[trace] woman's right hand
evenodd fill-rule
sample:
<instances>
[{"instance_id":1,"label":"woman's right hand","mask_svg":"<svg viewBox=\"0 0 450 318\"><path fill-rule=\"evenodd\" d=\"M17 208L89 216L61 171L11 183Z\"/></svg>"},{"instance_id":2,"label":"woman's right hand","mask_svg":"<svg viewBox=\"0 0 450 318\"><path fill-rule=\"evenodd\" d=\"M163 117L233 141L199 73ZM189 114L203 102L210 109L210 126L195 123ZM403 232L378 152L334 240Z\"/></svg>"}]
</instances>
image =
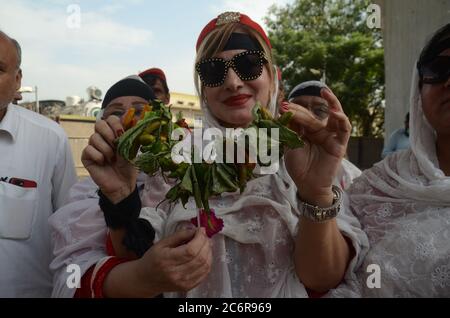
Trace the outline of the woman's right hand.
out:
<instances>
[{"instance_id":1,"label":"woman's right hand","mask_svg":"<svg viewBox=\"0 0 450 318\"><path fill-rule=\"evenodd\" d=\"M81 158L83 164L89 173L94 182L98 185L103 194L114 204L118 203L127 197L133 192L136 185L137 171L135 167L116 153L116 147L114 142L120 135L125 133L119 117L115 116L110 116L105 120L101 120L95 123L95 133L90 137L88 145L83 151Z\"/></svg>"},{"instance_id":2,"label":"woman's right hand","mask_svg":"<svg viewBox=\"0 0 450 318\"><path fill-rule=\"evenodd\" d=\"M164 292L186 292L192 289L198 285L204 280L211 270L212 258L212 252L211 241L207 236L204 228L181 230L170 236L158 242L150 248L139 261L137 268L138 281L144 284L143 289L149 291L149 296L155 296Z\"/></svg>"},{"instance_id":3,"label":"woman's right hand","mask_svg":"<svg viewBox=\"0 0 450 318\"><path fill-rule=\"evenodd\" d=\"M317 118L306 108L296 104L289 103L283 111L290 111L294 114L290 127L305 139L305 147L287 151L285 157L286 168L288 172L298 188L300 197L307 203L319 206L326 207L331 206L333 199L332 187L333 181L342 165L342 160L345 155L351 131L351 125L337 97L328 89L322 89L321 94L323 99L327 101L330 109L329 119L326 122Z\"/></svg>"}]
</instances>

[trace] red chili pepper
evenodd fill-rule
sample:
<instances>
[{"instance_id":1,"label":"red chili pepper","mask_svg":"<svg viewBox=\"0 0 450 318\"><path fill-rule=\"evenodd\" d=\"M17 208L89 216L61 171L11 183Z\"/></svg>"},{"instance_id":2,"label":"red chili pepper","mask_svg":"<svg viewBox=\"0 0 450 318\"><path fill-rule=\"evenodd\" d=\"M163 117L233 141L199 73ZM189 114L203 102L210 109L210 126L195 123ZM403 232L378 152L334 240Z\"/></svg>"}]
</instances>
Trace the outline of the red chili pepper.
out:
<instances>
[{"instance_id":1,"label":"red chili pepper","mask_svg":"<svg viewBox=\"0 0 450 318\"><path fill-rule=\"evenodd\" d=\"M122 122L124 129L127 130L132 127L133 127L133 121L135 113L135 108L129 108L123 117Z\"/></svg>"},{"instance_id":2,"label":"red chili pepper","mask_svg":"<svg viewBox=\"0 0 450 318\"><path fill-rule=\"evenodd\" d=\"M144 107L142 111L140 116L140 120L142 120L147 112L148 112L152 111L152 107L149 105L144 105Z\"/></svg>"},{"instance_id":3,"label":"red chili pepper","mask_svg":"<svg viewBox=\"0 0 450 318\"><path fill-rule=\"evenodd\" d=\"M148 112L152 111L152 107L150 105L146 104L144 107L144 112Z\"/></svg>"}]
</instances>

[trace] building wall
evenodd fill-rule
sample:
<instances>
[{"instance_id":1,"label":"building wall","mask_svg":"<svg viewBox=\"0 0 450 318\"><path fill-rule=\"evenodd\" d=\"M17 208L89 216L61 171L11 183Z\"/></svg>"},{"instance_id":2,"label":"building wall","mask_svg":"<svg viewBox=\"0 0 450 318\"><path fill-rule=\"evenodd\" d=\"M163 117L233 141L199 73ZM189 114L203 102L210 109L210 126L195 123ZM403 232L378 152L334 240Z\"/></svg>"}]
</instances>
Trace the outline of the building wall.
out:
<instances>
[{"instance_id":1,"label":"building wall","mask_svg":"<svg viewBox=\"0 0 450 318\"><path fill-rule=\"evenodd\" d=\"M393 131L400 127L403 127L404 118L409 109L410 102L409 101L411 85L412 73L419 54L427 38L440 27L450 22L450 0L377 0L376 3L380 4L382 11L382 27L385 52L386 86L386 96L385 127L387 139Z\"/></svg>"},{"instance_id":2,"label":"building wall","mask_svg":"<svg viewBox=\"0 0 450 318\"><path fill-rule=\"evenodd\" d=\"M201 122L203 118L203 114L201 109L200 102L198 97L194 95L179 93L175 92L171 92L171 96L170 103L172 106L172 110L174 115L181 111L188 124L192 127L201 127Z\"/></svg>"},{"instance_id":3,"label":"building wall","mask_svg":"<svg viewBox=\"0 0 450 318\"><path fill-rule=\"evenodd\" d=\"M88 174L81 161L81 156L83 149L87 146L89 138L94 132L95 118L75 116L66 116L62 115L60 119L60 125L65 131L68 137L71 149L76 171L78 177L81 178L89 175Z\"/></svg>"}]
</instances>

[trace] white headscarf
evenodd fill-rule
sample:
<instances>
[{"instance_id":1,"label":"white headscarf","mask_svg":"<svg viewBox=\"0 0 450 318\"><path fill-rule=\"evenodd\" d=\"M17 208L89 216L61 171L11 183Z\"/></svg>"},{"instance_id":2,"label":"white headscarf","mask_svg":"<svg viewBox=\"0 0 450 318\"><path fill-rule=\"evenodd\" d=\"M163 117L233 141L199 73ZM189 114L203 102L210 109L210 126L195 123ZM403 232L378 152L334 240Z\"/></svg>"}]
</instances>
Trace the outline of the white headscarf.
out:
<instances>
[{"instance_id":1,"label":"white headscarf","mask_svg":"<svg viewBox=\"0 0 450 318\"><path fill-rule=\"evenodd\" d=\"M410 98L411 104L410 112L411 114L410 122L411 132L411 148L418 162L422 172L433 183L437 183L442 182L446 183L450 181L439 167L439 165L436 153L436 132L429 123L423 112L421 95L419 87L419 77L417 69L415 67L414 72Z\"/></svg>"},{"instance_id":2,"label":"white headscarf","mask_svg":"<svg viewBox=\"0 0 450 318\"><path fill-rule=\"evenodd\" d=\"M442 204L450 207L450 177L445 176L444 172L440 169L436 151L436 132L429 123L423 112L421 93L419 87L419 74L415 66L412 82L410 101L410 134L411 149L400 151L395 153L376 165L381 168L373 171L368 171L367 178L371 186L385 193L389 193L390 197L394 198ZM391 178L398 182L390 184L385 182L386 178ZM383 171L387 175L380 175L380 171Z\"/></svg>"}]
</instances>

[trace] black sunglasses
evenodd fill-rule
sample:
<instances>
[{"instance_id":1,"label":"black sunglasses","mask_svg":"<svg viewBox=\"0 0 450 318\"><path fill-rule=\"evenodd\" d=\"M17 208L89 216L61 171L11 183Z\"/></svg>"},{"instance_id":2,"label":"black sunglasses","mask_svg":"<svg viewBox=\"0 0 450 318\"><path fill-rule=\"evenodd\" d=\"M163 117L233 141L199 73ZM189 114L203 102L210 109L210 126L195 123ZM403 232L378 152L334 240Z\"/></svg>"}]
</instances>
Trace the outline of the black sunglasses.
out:
<instances>
[{"instance_id":1,"label":"black sunglasses","mask_svg":"<svg viewBox=\"0 0 450 318\"><path fill-rule=\"evenodd\" d=\"M209 87L216 87L221 86L224 82L230 67L234 70L241 80L246 81L254 80L261 76L263 69L263 65L268 62L262 51L246 51L236 55L230 60L225 60L221 58L209 58L201 61L196 64L196 69L204 86Z\"/></svg>"},{"instance_id":2,"label":"black sunglasses","mask_svg":"<svg viewBox=\"0 0 450 318\"><path fill-rule=\"evenodd\" d=\"M433 59L419 64L418 67L420 77L423 83L428 84L433 84L446 82L450 76L450 56L438 56Z\"/></svg>"}]
</instances>

